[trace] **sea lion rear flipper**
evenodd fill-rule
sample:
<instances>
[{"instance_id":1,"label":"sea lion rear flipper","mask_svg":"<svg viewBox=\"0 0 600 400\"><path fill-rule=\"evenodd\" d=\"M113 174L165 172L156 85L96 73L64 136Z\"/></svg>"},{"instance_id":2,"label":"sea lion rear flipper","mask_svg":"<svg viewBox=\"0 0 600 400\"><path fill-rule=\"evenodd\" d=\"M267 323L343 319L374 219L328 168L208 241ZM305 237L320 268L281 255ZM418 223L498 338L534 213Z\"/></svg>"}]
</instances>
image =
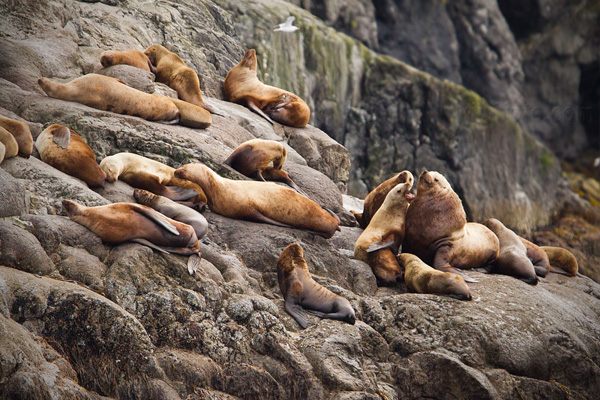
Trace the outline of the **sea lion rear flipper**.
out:
<instances>
[{"instance_id":1,"label":"sea lion rear flipper","mask_svg":"<svg viewBox=\"0 0 600 400\"><path fill-rule=\"evenodd\" d=\"M286 312L287 312L297 321L300 326L304 329L308 326L308 322L305 310L299 305L286 301L284 304L284 308Z\"/></svg>"},{"instance_id":2,"label":"sea lion rear flipper","mask_svg":"<svg viewBox=\"0 0 600 400\"><path fill-rule=\"evenodd\" d=\"M70 142L70 136L71 134L70 129L65 126L62 126L62 127L58 129L53 132L53 141L60 147L64 149L65 149L69 146Z\"/></svg>"},{"instance_id":3,"label":"sea lion rear flipper","mask_svg":"<svg viewBox=\"0 0 600 400\"><path fill-rule=\"evenodd\" d=\"M198 254L192 254L188 259L187 267L190 274L190 275L194 275L198 270L200 266L201 256Z\"/></svg>"},{"instance_id":4,"label":"sea lion rear flipper","mask_svg":"<svg viewBox=\"0 0 600 400\"><path fill-rule=\"evenodd\" d=\"M152 243L145 239L139 238L135 238L137 239L132 239L131 242L135 242L139 244L144 245L164 254L168 254L168 252L160 247Z\"/></svg>"},{"instance_id":5,"label":"sea lion rear flipper","mask_svg":"<svg viewBox=\"0 0 600 400\"><path fill-rule=\"evenodd\" d=\"M273 120L260 109L254 102L250 101L249 100L247 104L250 109L260 115L264 118L268 120L270 123L274 125L275 124Z\"/></svg>"},{"instance_id":6,"label":"sea lion rear flipper","mask_svg":"<svg viewBox=\"0 0 600 400\"><path fill-rule=\"evenodd\" d=\"M174 235L179 236L179 232L174 225L169 222L164 215L148 207L137 204L132 203L132 205L136 211L150 219Z\"/></svg>"},{"instance_id":7,"label":"sea lion rear flipper","mask_svg":"<svg viewBox=\"0 0 600 400\"><path fill-rule=\"evenodd\" d=\"M165 186L164 196L174 201L185 201L195 197L198 195L198 192L192 189L188 189L176 186Z\"/></svg>"}]
</instances>

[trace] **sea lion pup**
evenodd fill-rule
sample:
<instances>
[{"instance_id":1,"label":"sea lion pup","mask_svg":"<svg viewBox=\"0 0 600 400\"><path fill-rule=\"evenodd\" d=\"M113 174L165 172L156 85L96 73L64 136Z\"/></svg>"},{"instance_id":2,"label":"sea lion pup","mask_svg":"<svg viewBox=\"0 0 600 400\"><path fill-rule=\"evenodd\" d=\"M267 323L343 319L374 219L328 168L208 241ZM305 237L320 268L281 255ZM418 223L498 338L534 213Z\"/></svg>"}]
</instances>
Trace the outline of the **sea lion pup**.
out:
<instances>
[{"instance_id":1,"label":"sea lion pup","mask_svg":"<svg viewBox=\"0 0 600 400\"><path fill-rule=\"evenodd\" d=\"M165 216L149 207L134 203L116 203L104 206L88 207L81 205L69 200L63 200L62 204L70 219L86 227L97 235L105 242L111 244L118 244L129 241L142 244L163 253L171 253L183 255L196 255L201 254L196 233L191 226L171 219Z\"/></svg>"},{"instance_id":2,"label":"sea lion pup","mask_svg":"<svg viewBox=\"0 0 600 400\"><path fill-rule=\"evenodd\" d=\"M179 111L179 124L188 127L200 129L207 129L212 123L212 118L210 113L205 109L191 103L177 99L166 97L175 104Z\"/></svg>"},{"instance_id":3,"label":"sea lion pup","mask_svg":"<svg viewBox=\"0 0 600 400\"><path fill-rule=\"evenodd\" d=\"M427 264L441 271L458 273L466 282L477 282L456 270L481 267L490 263L497 257L499 249L499 241L495 234L486 227L480 224L466 222L466 215L460 199L443 175L436 172L423 171L419 178L416 197L412 200L406 215L406 229L403 246L403 252L413 253Z\"/></svg>"},{"instance_id":4,"label":"sea lion pup","mask_svg":"<svg viewBox=\"0 0 600 400\"><path fill-rule=\"evenodd\" d=\"M339 228L340 219L336 215L325 210L313 201L291 189L269 182L239 181L222 178L204 164L188 164L175 171L175 177L189 180L199 185L205 192L210 209L217 213L230 218L243 219L272 224L279 226L305 229L329 239Z\"/></svg>"},{"instance_id":5,"label":"sea lion pup","mask_svg":"<svg viewBox=\"0 0 600 400\"><path fill-rule=\"evenodd\" d=\"M150 60L142 51L136 50L130 50L126 51L106 51L101 54L100 62L104 68L114 65L123 64L135 67L151 72L155 72L154 68Z\"/></svg>"},{"instance_id":6,"label":"sea lion pup","mask_svg":"<svg viewBox=\"0 0 600 400\"><path fill-rule=\"evenodd\" d=\"M156 70L155 74L158 81L167 85L176 91L180 99L198 106L212 113L215 113L213 109L203 101L198 77L195 71L187 66L183 60L176 54L171 52L161 45L152 45L143 52L149 59Z\"/></svg>"},{"instance_id":7,"label":"sea lion pup","mask_svg":"<svg viewBox=\"0 0 600 400\"><path fill-rule=\"evenodd\" d=\"M563 271L568 276L573 276L578 275L578 263L576 257L568 250L563 248L551 246L543 246L539 247L544 251L548 258L551 266L550 272L561 273L555 269L557 268Z\"/></svg>"},{"instance_id":8,"label":"sea lion pup","mask_svg":"<svg viewBox=\"0 0 600 400\"><path fill-rule=\"evenodd\" d=\"M73 80L65 84L54 82L46 78L40 78L38 82L42 89L48 96L62 100L78 102L87 106L102 110L128 115L137 116L150 121L172 121L179 117L179 111L174 103L165 97L146 93L130 87L120 80L115 78L98 74L88 74Z\"/></svg>"},{"instance_id":9,"label":"sea lion pup","mask_svg":"<svg viewBox=\"0 0 600 400\"><path fill-rule=\"evenodd\" d=\"M193 227L196 233L198 240L202 239L206 234L208 230L208 223L203 215L191 208L175 202L163 196L157 195L142 189L134 189L134 196L137 202L146 206L150 207L164 215L170 218L187 224Z\"/></svg>"},{"instance_id":10,"label":"sea lion pup","mask_svg":"<svg viewBox=\"0 0 600 400\"><path fill-rule=\"evenodd\" d=\"M62 125L58 124L53 124L45 129L38 137L35 143L35 146L40 154L42 161L67 174L83 180L90 187L98 187L103 185L107 175L100 167L96 161L95 155L93 151L83 140L77 133Z\"/></svg>"},{"instance_id":11,"label":"sea lion pup","mask_svg":"<svg viewBox=\"0 0 600 400\"><path fill-rule=\"evenodd\" d=\"M355 242L354 253L355 259L368 262L380 284L391 285L402 280L402 271L395 257L403 241L405 229L405 218L409 203L414 196L409 192L412 187L413 179L411 174L407 182L396 185L387 195L383 203L366 228Z\"/></svg>"},{"instance_id":12,"label":"sea lion pup","mask_svg":"<svg viewBox=\"0 0 600 400\"><path fill-rule=\"evenodd\" d=\"M4 128L0 126L0 143L2 143L4 147L4 158L9 158L17 156L19 151L19 147L17 142L15 138L9 131Z\"/></svg>"},{"instance_id":13,"label":"sea lion pup","mask_svg":"<svg viewBox=\"0 0 600 400\"><path fill-rule=\"evenodd\" d=\"M34 143L32 135L29 126L25 123L2 116L0 116L0 127L3 127L13 135L18 145L18 155L19 155L25 158L29 158L33 151L33 147Z\"/></svg>"},{"instance_id":14,"label":"sea lion pup","mask_svg":"<svg viewBox=\"0 0 600 400\"><path fill-rule=\"evenodd\" d=\"M284 125L300 128L306 126L310 118L310 110L307 104L299 97L294 94L275 87L263 84L257 77L257 62L255 50L250 48L239 63L229 71L224 82L224 87L226 100L244 105L271 122L276 121Z\"/></svg>"},{"instance_id":15,"label":"sea lion pup","mask_svg":"<svg viewBox=\"0 0 600 400\"><path fill-rule=\"evenodd\" d=\"M497 258L491 263L491 272L513 276L529 284L536 285L538 280L534 266L527 255L527 249L519 236L505 226L498 219L491 218L483 223L497 236L499 243L499 252Z\"/></svg>"},{"instance_id":16,"label":"sea lion pup","mask_svg":"<svg viewBox=\"0 0 600 400\"><path fill-rule=\"evenodd\" d=\"M545 277L549 271L550 267L550 263L547 255L540 247L528 240L521 237L519 237L520 241L524 244L527 252L527 256L533 265L535 271L538 276Z\"/></svg>"},{"instance_id":17,"label":"sea lion pup","mask_svg":"<svg viewBox=\"0 0 600 400\"><path fill-rule=\"evenodd\" d=\"M201 209L205 206L207 201L206 196L201 187L194 183L186 180L180 179L174 176L175 169L167 165L136 154L123 152L110 156L103 159L100 164L100 168L107 174L106 180L112 183L119 179L127 183L135 188L143 189L181 203L181 204L193 207L197 206Z\"/></svg>"},{"instance_id":18,"label":"sea lion pup","mask_svg":"<svg viewBox=\"0 0 600 400\"><path fill-rule=\"evenodd\" d=\"M303 248L297 243L292 243L283 250L277 262L277 275L280 289L284 298L284 308L300 325L304 330L308 324L305 311L319 317L343 321L355 325L355 312L348 300L328 290L313 280L303 256Z\"/></svg>"},{"instance_id":19,"label":"sea lion pup","mask_svg":"<svg viewBox=\"0 0 600 400\"><path fill-rule=\"evenodd\" d=\"M308 197L292 180L286 172L281 169L287 157L287 150L284 144L273 140L253 139L245 142L238 146L224 162L235 170L252 179L265 181L266 180L277 181L285 183L300 193ZM272 167L268 165L272 162Z\"/></svg>"},{"instance_id":20,"label":"sea lion pup","mask_svg":"<svg viewBox=\"0 0 600 400\"><path fill-rule=\"evenodd\" d=\"M439 271L426 264L415 255L407 253L402 253L397 256L399 262L405 270L404 279L406 285L409 291L418 293L429 294L447 295L460 300L471 300L472 298L468 287L464 280L458 275L452 273Z\"/></svg>"},{"instance_id":21,"label":"sea lion pup","mask_svg":"<svg viewBox=\"0 0 600 400\"><path fill-rule=\"evenodd\" d=\"M381 206L386 196L390 190L398 184L407 182L410 175L411 182L414 178L410 171L405 170L380 184L365 197L363 208L363 212L361 213L355 211L351 211L355 217L361 228L365 229L369 224L372 217Z\"/></svg>"}]
</instances>

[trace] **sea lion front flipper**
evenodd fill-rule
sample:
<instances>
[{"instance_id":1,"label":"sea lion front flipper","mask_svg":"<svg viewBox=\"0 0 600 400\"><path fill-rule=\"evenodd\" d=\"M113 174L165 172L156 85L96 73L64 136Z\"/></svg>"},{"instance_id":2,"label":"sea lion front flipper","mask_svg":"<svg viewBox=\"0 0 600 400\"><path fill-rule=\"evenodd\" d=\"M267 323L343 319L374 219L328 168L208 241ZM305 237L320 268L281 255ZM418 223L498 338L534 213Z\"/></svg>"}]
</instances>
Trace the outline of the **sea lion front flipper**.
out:
<instances>
[{"instance_id":1,"label":"sea lion front flipper","mask_svg":"<svg viewBox=\"0 0 600 400\"><path fill-rule=\"evenodd\" d=\"M305 310L299 305L286 301L284 304L284 310L293 317L303 329L306 329L308 325L308 322Z\"/></svg>"},{"instance_id":2,"label":"sea lion front flipper","mask_svg":"<svg viewBox=\"0 0 600 400\"><path fill-rule=\"evenodd\" d=\"M69 128L65 126L62 126L62 127L58 129L53 132L53 141L60 147L64 149L65 149L69 146L71 133Z\"/></svg>"},{"instance_id":3,"label":"sea lion front flipper","mask_svg":"<svg viewBox=\"0 0 600 400\"><path fill-rule=\"evenodd\" d=\"M135 238L137 239L132 239L131 242L135 242L139 244L144 245L164 254L168 254L168 252L160 247L152 243L145 239L139 238Z\"/></svg>"},{"instance_id":4,"label":"sea lion front flipper","mask_svg":"<svg viewBox=\"0 0 600 400\"><path fill-rule=\"evenodd\" d=\"M152 121L155 122L166 125L172 125L179 124L180 120L180 116L178 116L173 119L173 120L166 121L164 120Z\"/></svg>"},{"instance_id":5,"label":"sea lion front flipper","mask_svg":"<svg viewBox=\"0 0 600 400\"><path fill-rule=\"evenodd\" d=\"M198 270L200 267L201 256L197 254L192 254L188 259L187 267L190 274L190 275L194 275Z\"/></svg>"},{"instance_id":6,"label":"sea lion front flipper","mask_svg":"<svg viewBox=\"0 0 600 400\"><path fill-rule=\"evenodd\" d=\"M369 253L386 248L393 248L396 242L395 237L394 235L388 235L378 242L374 242L370 244L366 251Z\"/></svg>"},{"instance_id":7,"label":"sea lion front flipper","mask_svg":"<svg viewBox=\"0 0 600 400\"><path fill-rule=\"evenodd\" d=\"M322 318L337 320L343 320L347 318L348 317L348 313L343 311L339 311L335 313L325 313L320 311L308 309L305 309L306 312L312 315Z\"/></svg>"},{"instance_id":8,"label":"sea lion front flipper","mask_svg":"<svg viewBox=\"0 0 600 400\"><path fill-rule=\"evenodd\" d=\"M247 104L250 109L260 115L274 125L276 123L267 115L252 101L248 101Z\"/></svg>"},{"instance_id":9,"label":"sea lion front flipper","mask_svg":"<svg viewBox=\"0 0 600 400\"><path fill-rule=\"evenodd\" d=\"M552 265L550 265L548 272L564 275L568 275L568 273L560 268ZM537 271L536 269L536 273L537 275ZM534 267L535 269L535 266Z\"/></svg>"},{"instance_id":10,"label":"sea lion front flipper","mask_svg":"<svg viewBox=\"0 0 600 400\"><path fill-rule=\"evenodd\" d=\"M253 220L258 222L267 223L277 226L287 228L293 228L292 226L276 221L264 215L258 210L254 210L254 213L249 217Z\"/></svg>"},{"instance_id":11,"label":"sea lion front flipper","mask_svg":"<svg viewBox=\"0 0 600 400\"><path fill-rule=\"evenodd\" d=\"M148 207L137 204L131 203L136 212L138 212L143 215L150 219L174 235L179 236L179 232L174 225L169 222L164 215L155 210Z\"/></svg>"},{"instance_id":12,"label":"sea lion front flipper","mask_svg":"<svg viewBox=\"0 0 600 400\"><path fill-rule=\"evenodd\" d=\"M198 195L198 192L192 189L188 189L176 186L165 186L165 188L163 196L164 196L174 201L185 201L195 197Z\"/></svg>"},{"instance_id":13,"label":"sea lion front flipper","mask_svg":"<svg viewBox=\"0 0 600 400\"><path fill-rule=\"evenodd\" d=\"M464 272L460 270L456 269L452 267L444 267L440 268L435 268L443 272L447 272L456 274L460 276L465 282L472 283L478 283L479 281L473 278L472 278Z\"/></svg>"}]
</instances>

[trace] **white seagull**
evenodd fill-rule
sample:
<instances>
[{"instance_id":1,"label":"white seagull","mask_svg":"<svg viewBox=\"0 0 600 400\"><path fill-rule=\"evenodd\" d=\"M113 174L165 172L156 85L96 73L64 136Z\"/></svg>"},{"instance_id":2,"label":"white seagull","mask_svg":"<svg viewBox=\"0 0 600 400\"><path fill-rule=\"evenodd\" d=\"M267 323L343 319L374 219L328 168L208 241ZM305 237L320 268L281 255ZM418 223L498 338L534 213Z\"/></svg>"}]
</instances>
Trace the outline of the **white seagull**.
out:
<instances>
[{"instance_id":1,"label":"white seagull","mask_svg":"<svg viewBox=\"0 0 600 400\"><path fill-rule=\"evenodd\" d=\"M279 32L293 32L299 29L298 27L292 25L293 21L294 23L295 17L290 15L284 23L280 24L275 27L274 31Z\"/></svg>"}]
</instances>

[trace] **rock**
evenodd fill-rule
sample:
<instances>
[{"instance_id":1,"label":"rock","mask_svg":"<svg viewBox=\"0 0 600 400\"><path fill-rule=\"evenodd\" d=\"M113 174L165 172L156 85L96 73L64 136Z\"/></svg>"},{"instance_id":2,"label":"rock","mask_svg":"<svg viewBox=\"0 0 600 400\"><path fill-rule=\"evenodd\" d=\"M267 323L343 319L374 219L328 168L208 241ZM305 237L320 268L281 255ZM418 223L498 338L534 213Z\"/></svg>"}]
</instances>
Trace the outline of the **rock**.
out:
<instances>
[{"instance_id":1,"label":"rock","mask_svg":"<svg viewBox=\"0 0 600 400\"><path fill-rule=\"evenodd\" d=\"M251 399L255 398L268 399L279 399L282 391L279 385L267 372L260 368L246 364L238 364L225 368L216 379L217 385L222 390L243 399Z\"/></svg>"},{"instance_id":2,"label":"rock","mask_svg":"<svg viewBox=\"0 0 600 400\"><path fill-rule=\"evenodd\" d=\"M64 254L65 259L56 264L56 268L65 278L80 282L95 291L100 291L104 288L103 277L106 272L107 268L97 257L91 255L83 249L66 246L61 246L61 253Z\"/></svg>"},{"instance_id":3,"label":"rock","mask_svg":"<svg viewBox=\"0 0 600 400\"><path fill-rule=\"evenodd\" d=\"M44 275L48 274L54 270L54 264L45 252L40 243L32 234L6 221L0 220L0 265L4 265L24 271Z\"/></svg>"},{"instance_id":4,"label":"rock","mask_svg":"<svg viewBox=\"0 0 600 400\"><path fill-rule=\"evenodd\" d=\"M141 91L148 93L154 93L155 89L155 82L154 84L155 77L153 73L142 69L127 65L114 65L97 71L94 73L113 77L119 79L129 86Z\"/></svg>"},{"instance_id":5,"label":"rock","mask_svg":"<svg viewBox=\"0 0 600 400\"><path fill-rule=\"evenodd\" d=\"M28 202L27 202L25 189L23 185L19 180L14 178L8 173L4 169L0 168L0 191L3 195L2 201L0 204L0 217L18 216L27 211Z\"/></svg>"}]
</instances>

